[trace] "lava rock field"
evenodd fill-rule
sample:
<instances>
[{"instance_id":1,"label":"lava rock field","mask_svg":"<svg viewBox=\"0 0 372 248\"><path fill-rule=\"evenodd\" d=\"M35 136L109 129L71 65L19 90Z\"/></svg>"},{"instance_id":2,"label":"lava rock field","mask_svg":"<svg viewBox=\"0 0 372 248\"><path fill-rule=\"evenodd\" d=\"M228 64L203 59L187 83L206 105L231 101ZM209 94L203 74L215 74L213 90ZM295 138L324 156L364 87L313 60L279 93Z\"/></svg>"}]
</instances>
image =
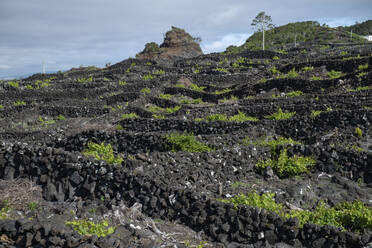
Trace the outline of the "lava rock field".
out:
<instances>
[{"instance_id":1,"label":"lava rock field","mask_svg":"<svg viewBox=\"0 0 372 248\"><path fill-rule=\"evenodd\" d=\"M372 247L372 231L368 228L359 231L345 230L335 226L310 223L300 225L298 218L287 218L272 211L249 205L235 205L225 201L241 194L256 193L260 195L273 192L273 199L287 211L294 209L313 211L322 202L329 208L343 202L361 201L366 207L372 208L372 45L331 45L327 47L310 44L282 51L248 51L238 54L215 53L186 59L163 61L129 59L105 68L86 67L53 74L37 74L22 80L0 81L0 198L0 247L266 247ZM284 150L288 157L304 156L313 158L315 162L309 171L292 176L282 176L273 168L260 169L257 165L262 161L275 158ZM172 147L169 137L176 133L188 135L210 149L204 152L192 152ZM105 223L114 230L107 235L82 234L69 223L79 220ZM110 145L120 162L115 164L86 155L86 151L91 143ZM264 144L281 140L288 141L274 146Z\"/></svg>"}]
</instances>

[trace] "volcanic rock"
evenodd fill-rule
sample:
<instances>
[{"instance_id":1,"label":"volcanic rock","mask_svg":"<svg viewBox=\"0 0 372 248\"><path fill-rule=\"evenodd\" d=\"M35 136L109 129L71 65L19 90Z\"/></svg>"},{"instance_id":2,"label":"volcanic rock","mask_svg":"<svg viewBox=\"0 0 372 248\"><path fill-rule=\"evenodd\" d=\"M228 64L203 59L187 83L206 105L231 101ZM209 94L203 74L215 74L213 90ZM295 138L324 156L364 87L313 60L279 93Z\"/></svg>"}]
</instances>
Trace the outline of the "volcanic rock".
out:
<instances>
[{"instance_id":1,"label":"volcanic rock","mask_svg":"<svg viewBox=\"0 0 372 248\"><path fill-rule=\"evenodd\" d=\"M163 60L189 58L195 57L203 54L199 44L194 40L197 40L184 30L176 27L172 27L172 29L165 34L165 38L163 43L159 47L157 43L153 42L147 43L144 50L135 56L138 59Z\"/></svg>"}]
</instances>

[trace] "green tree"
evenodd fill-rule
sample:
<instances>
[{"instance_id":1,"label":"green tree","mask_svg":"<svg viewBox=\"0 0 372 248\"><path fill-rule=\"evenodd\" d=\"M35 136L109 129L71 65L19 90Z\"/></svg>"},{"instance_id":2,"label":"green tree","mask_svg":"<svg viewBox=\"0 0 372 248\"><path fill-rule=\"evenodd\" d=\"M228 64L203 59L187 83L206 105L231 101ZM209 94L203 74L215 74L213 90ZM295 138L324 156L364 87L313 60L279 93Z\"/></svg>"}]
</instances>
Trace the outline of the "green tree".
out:
<instances>
[{"instance_id":1,"label":"green tree","mask_svg":"<svg viewBox=\"0 0 372 248\"><path fill-rule=\"evenodd\" d=\"M274 26L272 23L272 21L271 16L266 15L264 11L263 11L259 13L252 22L251 25L258 28L259 31L262 32L262 49L265 50L265 30L268 30L274 27Z\"/></svg>"}]
</instances>

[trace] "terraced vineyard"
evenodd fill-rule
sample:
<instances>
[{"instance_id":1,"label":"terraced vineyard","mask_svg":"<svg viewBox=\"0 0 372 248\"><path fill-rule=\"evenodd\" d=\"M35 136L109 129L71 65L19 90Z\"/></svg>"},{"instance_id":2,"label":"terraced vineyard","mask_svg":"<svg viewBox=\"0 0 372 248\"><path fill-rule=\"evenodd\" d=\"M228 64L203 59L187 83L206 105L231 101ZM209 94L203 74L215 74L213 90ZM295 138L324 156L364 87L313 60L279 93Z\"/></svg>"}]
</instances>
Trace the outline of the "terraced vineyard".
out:
<instances>
[{"instance_id":1,"label":"terraced vineyard","mask_svg":"<svg viewBox=\"0 0 372 248\"><path fill-rule=\"evenodd\" d=\"M372 247L372 129L372 45L316 46L309 45L285 51L247 51L237 54L212 54L164 63L154 61L129 59L104 69L88 67L50 75L35 75L27 79L0 82L0 198L2 202L0 214L0 247Z\"/></svg>"}]
</instances>

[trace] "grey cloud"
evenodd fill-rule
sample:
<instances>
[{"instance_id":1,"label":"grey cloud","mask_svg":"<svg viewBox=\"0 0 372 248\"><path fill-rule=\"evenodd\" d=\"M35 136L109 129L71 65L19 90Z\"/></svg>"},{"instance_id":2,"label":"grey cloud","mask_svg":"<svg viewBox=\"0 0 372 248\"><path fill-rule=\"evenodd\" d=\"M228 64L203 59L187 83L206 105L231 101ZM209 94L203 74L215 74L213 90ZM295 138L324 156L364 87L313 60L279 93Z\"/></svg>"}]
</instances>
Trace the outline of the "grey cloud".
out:
<instances>
[{"instance_id":1,"label":"grey cloud","mask_svg":"<svg viewBox=\"0 0 372 248\"><path fill-rule=\"evenodd\" d=\"M231 34L251 33L253 30L250 24L252 20L259 11L263 11L272 16L274 24L281 25L289 22L305 20L316 20L322 23L326 22L335 23L362 21L370 18L372 4L370 0L328 0L302 0L266 1L230 0L202 0L141 0L133 1L111 0L0 0L0 66L0 78L7 75L28 72L39 72L41 57L53 64L53 68L67 69L72 66L94 64L101 65L107 62L117 62L131 56L143 49L145 43L150 41L161 42L164 34L172 25L183 28L195 36L200 36L203 40L202 46L212 48L214 44L225 44L226 38Z\"/></svg>"}]
</instances>

